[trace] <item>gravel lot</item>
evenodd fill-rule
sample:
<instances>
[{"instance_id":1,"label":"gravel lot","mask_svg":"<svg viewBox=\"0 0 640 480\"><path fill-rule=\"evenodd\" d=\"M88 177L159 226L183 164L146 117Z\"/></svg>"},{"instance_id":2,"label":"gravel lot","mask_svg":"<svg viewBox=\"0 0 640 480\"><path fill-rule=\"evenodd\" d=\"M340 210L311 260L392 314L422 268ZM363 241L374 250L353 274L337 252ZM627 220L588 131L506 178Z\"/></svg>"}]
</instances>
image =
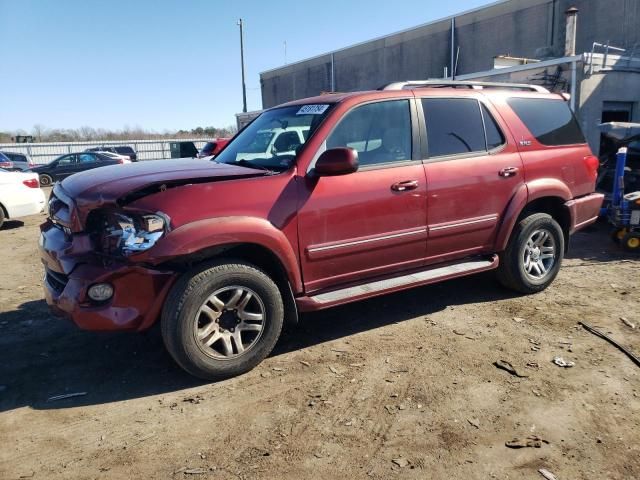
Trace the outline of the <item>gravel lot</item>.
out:
<instances>
[{"instance_id":1,"label":"gravel lot","mask_svg":"<svg viewBox=\"0 0 640 480\"><path fill-rule=\"evenodd\" d=\"M42 270L37 251L38 228L42 215L8 223L0 232L3 250L0 274L0 439L0 479L111 478L208 478L215 479L392 478L537 479L541 467L553 472L559 479L640 479L640 369L614 347L579 327L579 319L596 325L640 355L639 258L630 257L610 243L605 224L574 236L570 253L556 282L546 291L533 296L517 296L500 288L490 274L446 282L305 316L300 326L280 341L275 353L255 370L239 378L213 384L196 381L179 369L165 352L157 328L143 334L103 334L79 331L71 324L50 315L42 298ZM506 442L538 436L539 448L508 449ZM511 363L522 377L515 376L492 365L500 359ZM555 355L576 363L573 368L562 368L551 363ZM84 391L86 395L50 402L51 396ZM621 321L620 316L637 325L633 330Z\"/></svg>"}]
</instances>

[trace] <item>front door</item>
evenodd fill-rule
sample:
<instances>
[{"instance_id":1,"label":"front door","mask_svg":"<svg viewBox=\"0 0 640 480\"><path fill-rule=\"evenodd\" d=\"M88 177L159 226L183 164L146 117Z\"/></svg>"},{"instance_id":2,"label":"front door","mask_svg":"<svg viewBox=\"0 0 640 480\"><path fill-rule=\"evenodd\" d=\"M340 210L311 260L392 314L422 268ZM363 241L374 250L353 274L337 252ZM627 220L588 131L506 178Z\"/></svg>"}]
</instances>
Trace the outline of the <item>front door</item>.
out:
<instances>
[{"instance_id":1,"label":"front door","mask_svg":"<svg viewBox=\"0 0 640 480\"><path fill-rule=\"evenodd\" d=\"M425 160L425 168L428 185L427 190L428 225L429 235L427 246L428 263L433 263L459 258L484 251L491 251L503 213L516 191L523 183L523 170L520 156L510 136L506 135L507 130L497 121L498 117L482 102L475 98L457 98L436 97L420 99L425 121L429 156Z\"/></svg>"},{"instance_id":2,"label":"front door","mask_svg":"<svg viewBox=\"0 0 640 480\"><path fill-rule=\"evenodd\" d=\"M315 178L307 176L302 181L299 223L300 255L305 286L307 293L354 281L361 282L368 278L401 270L423 264L426 251L426 181L423 167L418 156L411 129L417 118L410 99L401 99L366 104L355 107L344 116L325 141L326 148L345 147L354 148L358 153L360 167L357 172L342 176Z\"/></svg>"},{"instance_id":3,"label":"front door","mask_svg":"<svg viewBox=\"0 0 640 480\"><path fill-rule=\"evenodd\" d=\"M55 180L59 181L77 172L79 167L78 163L77 154L70 154L62 157L58 159L54 172Z\"/></svg>"}]
</instances>

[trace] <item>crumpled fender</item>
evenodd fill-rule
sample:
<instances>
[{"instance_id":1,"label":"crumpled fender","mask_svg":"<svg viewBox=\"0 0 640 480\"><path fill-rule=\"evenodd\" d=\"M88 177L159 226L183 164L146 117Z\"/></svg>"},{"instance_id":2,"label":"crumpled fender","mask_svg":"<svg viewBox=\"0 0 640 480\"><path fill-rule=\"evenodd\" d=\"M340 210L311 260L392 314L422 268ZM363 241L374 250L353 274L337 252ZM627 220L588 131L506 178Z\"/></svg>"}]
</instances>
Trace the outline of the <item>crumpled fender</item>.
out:
<instances>
[{"instance_id":1,"label":"crumpled fender","mask_svg":"<svg viewBox=\"0 0 640 480\"><path fill-rule=\"evenodd\" d=\"M295 250L283 232L266 220L254 217L244 216L220 217L195 221L181 226L170 232L157 243L153 248L139 255L135 255L135 261L148 263L155 265L169 261L175 258L195 253L208 248L240 243L259 245L271 251L280 261L286 273L294 291L302 291L302 279Z\"/></svg>"}]
</instances>

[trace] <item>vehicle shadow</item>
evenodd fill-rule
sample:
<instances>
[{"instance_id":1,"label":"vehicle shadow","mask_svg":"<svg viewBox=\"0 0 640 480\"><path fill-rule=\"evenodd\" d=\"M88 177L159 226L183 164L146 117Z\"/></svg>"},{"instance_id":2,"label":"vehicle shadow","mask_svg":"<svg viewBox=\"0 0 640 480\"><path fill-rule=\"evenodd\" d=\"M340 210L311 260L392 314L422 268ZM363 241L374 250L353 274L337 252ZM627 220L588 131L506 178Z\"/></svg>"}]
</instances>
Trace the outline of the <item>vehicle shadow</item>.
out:
<instances>
[{"instance_id":1,"label":"vehicle shadow","mask_svg":"<svg viewBox=\"0 0 640 480\"><path fill-rule=\"evenodd\" d=\"M10 230L19 228L24 226L25 225L23 221L17 220L6 220L0 228L2 230Z\"/></svg>"},{"instance_id":2,"label":"vehicle shadow","mask_svg":"<svg viewBox=\"0 0 640 480\"><path fill-rule=\"evenodd\" d=\"M26 406L36 409L56 409L108 403L172 392L208 383L191 377L177 366L165 350L158 327L142 334L86 332L80 330L65 320L51 316L44 300L25 302L16 310L0 314L0 412L7 411ZM285 334L271 356L278 356L319 344L440 311L448 306L482 302L491 302L512 297L511 293L499 287L490 272L480 275L454 280L355 303L303 316L300 323ZM57 401L47 401L52 396L87 392L84 395Z\"/></svg>"},{"instance_id":3,"label":"vehicle shadow","mask_svg":"<svg viewBox=\"0 0 640 480\"><path fill-rule=\"evenodd\" d=\"M605 263L627 261L640 259L640 255L624 251L621 245L612 240L611 235L613 228L605 219L599 219L598 222L578 232L572 236L569 251L564 257L568 259L578 259L583 260L585 264L596 263ZM565 264L562 268L572 268L571 264Z\"/></svg>"}]
</instances>

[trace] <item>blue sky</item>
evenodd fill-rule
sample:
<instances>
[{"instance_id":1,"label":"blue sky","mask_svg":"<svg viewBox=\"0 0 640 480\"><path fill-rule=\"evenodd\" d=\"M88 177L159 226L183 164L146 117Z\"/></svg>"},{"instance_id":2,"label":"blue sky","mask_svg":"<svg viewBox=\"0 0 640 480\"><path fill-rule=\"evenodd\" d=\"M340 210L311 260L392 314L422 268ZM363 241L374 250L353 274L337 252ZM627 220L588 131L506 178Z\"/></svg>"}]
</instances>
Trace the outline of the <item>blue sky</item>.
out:
<instances>
[{"instance_id":1,"label":"blue sky","mask_svg":"<svg viewBox=\"0 0 640 480\"><path fill-rule=\"evenodd\" d=\"M242 16L245 23L245 55L248 110L260 109L259 72L283 65L285 40L289 63L486 4L489 0L460 0L447 2L430 0L302 1L129 0L0 0L0 131L31 130L36 123L51 128L76 128L81 126L120 129L127 125L160 131L201 126L226 126L235 122L234 114L242 110L239 50L239 32L235 21Z\"/></svg>"}]
</instances>

